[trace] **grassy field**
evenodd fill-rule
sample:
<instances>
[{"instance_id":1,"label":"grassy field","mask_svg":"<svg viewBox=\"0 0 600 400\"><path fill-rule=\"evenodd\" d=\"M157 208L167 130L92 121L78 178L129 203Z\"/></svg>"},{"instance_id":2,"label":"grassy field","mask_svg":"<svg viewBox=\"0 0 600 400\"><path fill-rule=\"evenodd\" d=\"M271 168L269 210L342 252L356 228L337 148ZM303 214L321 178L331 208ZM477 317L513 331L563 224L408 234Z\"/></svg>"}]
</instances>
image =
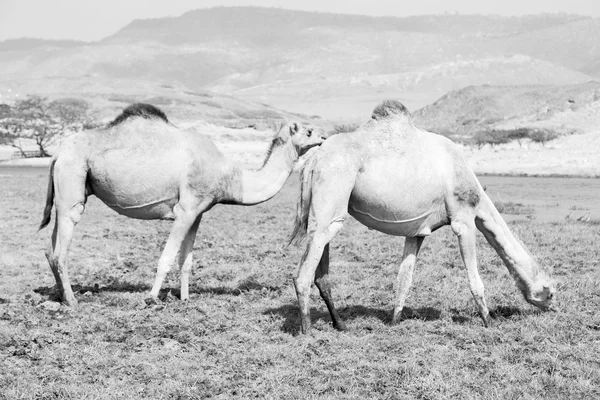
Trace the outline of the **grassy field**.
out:
<instances>
[{"instance_id":1,"label":"grassy field","mask_svg":"<svg viewBox=\"0 0 600 400\"><path fill-rule=\"evenodd\" d=\"M132 220L119 216L92 197L82 221L77 227L71 254L70 268L80 304L75 310L48 301L54 282L43 253L49 239L50 229L35 233L41 217L46 187L46 170L1 170L0 176L0 399L109 399L132 398L173 399L228 398L335 399L588 399L600 397L600 258L600 223L571 220L545 221L533 218L510 222L510 227L559 281L559 312L541 313L525 303L498 257L479 234L478 258L494 325L484 329L474 306L455 238L447 227L426 240L417 264L414 284L400 325L390 326L394 282L404 240L370 231L352 220L332 243L333 295L350 331L342 333L333 330L325 306L313 288L313 335L300 336L296 300L291 281L302 250L284 246L292 225L297 189L297 176L290 180L282 192L270 202L254 207L217 206L204 217L196 243L190 302L179 302L176 290L164 292L165 304L148 308L143 301L153 279L159 254L170 228L169 222ZM519 204L537 209L540 199L520 198ZM167 287L178 288L178 272L171 273ZM512 199L510 193L501 193L504 199Z\"/></svg>"}]
</instances>

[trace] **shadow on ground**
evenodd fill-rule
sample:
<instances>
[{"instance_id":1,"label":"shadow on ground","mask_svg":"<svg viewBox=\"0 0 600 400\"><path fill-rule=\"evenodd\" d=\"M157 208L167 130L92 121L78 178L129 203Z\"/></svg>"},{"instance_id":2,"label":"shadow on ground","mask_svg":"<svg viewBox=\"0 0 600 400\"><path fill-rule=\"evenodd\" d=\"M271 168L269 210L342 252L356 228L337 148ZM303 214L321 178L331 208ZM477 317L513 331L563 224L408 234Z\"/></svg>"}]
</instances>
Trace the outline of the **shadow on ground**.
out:
<instances>
[{"instance_id":1,"label":"shadow on ground","mask_svg":"<svg viewBox=\"0 0 600 400\"><path fill-rule=\"evenodd\" d=\"M343 321L353 320L362 317L374 317L387 324L391 323L392 310L387 308L383 309L355 305L337 309ZM262 314L269 315L274 314L282 316L285 320L281 328L282 331L294 335L298 334L300 330L300 320L297 304L291 304L266 310ZM414 309L409 307L405 307L402 312L400 321L413 319L427 321L432 321L441 319L441 311L431 307L426 307ZM318 311L313 309L311 312L311 319L313 324L320 320L324 320L328 323L332 322L328 311Z\"/></svg>"},{"instance_id":2,"label":"shadow on ground","mask_svg":"<svg viewBox=\"0 0 600 400\"><path fill-rule=\"evenodd\" d=\"M282 288L274 286L265 285L258 282L253 278L248 278L238 283L237 287L226 287L222 286L216 287L200 287L196 285L190 287L190 294L203 294L226 295L238 296L246 292L255 290L260 291L267 291L280 292ZM72 289L75 294L80 295L89 292L95 293L108 292L138 293L149 292L151 285L116 281L107 285L99 286L98 284L90 285L72 285ZM41 296L48 296L48 300L53 301L60 301L59 293L56 286L49 287L43 286L33 290ZM164 300L170 296L180 298L180 289L163 287L159 294L159 299Z\"/></svg>"}]
</instances>

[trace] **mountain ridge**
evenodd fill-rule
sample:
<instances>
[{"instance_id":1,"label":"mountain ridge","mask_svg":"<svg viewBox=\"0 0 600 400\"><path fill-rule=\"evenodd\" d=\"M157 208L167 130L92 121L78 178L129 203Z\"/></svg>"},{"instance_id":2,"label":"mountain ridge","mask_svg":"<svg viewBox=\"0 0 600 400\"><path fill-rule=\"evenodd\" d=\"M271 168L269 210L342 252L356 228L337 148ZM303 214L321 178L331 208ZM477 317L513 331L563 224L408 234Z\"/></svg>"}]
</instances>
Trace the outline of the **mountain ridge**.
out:
<instances>
[{"instance_id":1,"label":"mountain ridge","mask_svg":"<svg viewBox=\"0 0 600 400\"><path fill-rule=\"evenodd\" d=\"M186 87L188 91L211 90L252 102L267 103L279 108L310 115L319 114L332 119L363 119L375 103L385 98L399 98L414 110L434 101L446 93L468 85L573 84L600 78L600 51L593 39L600 30L600 19L568 14L545 14L517 17L445 14L408 17L381 17L311 12L259 7L219 7L189 11L181 16L134 21L98 42L30 44L19 50L13 41L9 51L0 47L0 82L22 82L22 88L31 88L26 82L35 78L39 91L49 93L60 79L88 80L89 84L76 88L97 87L96 82L129 81L142 87L152 87L162 84ZM0 92L0 101L23 91L13 84L14 92Z\"/></svg>"}]
</instances>

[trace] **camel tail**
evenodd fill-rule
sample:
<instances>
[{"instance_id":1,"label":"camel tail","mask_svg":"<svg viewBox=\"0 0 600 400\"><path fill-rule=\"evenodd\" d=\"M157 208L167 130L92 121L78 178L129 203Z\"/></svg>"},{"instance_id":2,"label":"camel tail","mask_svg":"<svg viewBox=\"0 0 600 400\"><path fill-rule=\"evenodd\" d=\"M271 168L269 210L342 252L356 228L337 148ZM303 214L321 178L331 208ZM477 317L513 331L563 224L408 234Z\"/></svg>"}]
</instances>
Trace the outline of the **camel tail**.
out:
<instances>
[{"instance_id":1,"label":"camel tail","mask_svg":"<svg viewBox=\"0 0 600 400\"><path fill-rule=\"evenodd\" d=\"M51 219L51 211L53 206L54 200L54 182L53 178L54 172L54 167L56 162L56 158L54 158L51 163L49 171L48 189L47 190L46 205L44 209L42 222L39 227L38 231L43 229L50 223Z\"/></svg>"},{"instance_id":2,"label":"camel tail","mask_svg":"<svg viewBox=\"0 0 600 400\"><path fill-rule=\"evenodd\" d=\"M301 171L301 177L300 196L297 205L296 215L293 232L290 236L288 244L298 245L306 237L310 208L312 197L312 175L313 169L316 159L314 155L306 161L306 162Z\"/></svg>"}]
</instances>

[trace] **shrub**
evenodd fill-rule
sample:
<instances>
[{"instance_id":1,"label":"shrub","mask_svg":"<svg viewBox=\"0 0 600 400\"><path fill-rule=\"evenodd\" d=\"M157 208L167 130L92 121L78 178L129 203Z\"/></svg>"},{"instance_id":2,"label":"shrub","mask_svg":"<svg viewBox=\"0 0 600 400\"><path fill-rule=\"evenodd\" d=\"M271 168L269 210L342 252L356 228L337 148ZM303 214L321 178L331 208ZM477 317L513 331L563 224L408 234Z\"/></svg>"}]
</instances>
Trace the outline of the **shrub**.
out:
<instances>
[{"instance_id":1,"label":"shrub","mask_svg":"<svg viewBox=\"0 0 600 400\"><path fill-rule=\"evenodd\" d=\"M484 131L477 133L474 137L474 141L476 145L480 148L489 143L492 147L499 144L503 144L508 143L512 140L506 132L507 131Z\"/></svg>"},{"instance_id":2,"label":"shrub","mask_svg":"<svg viewBox=\"0 0 600 400\"><path fill-rule=\"evenodd\" d=\"M541 143L544 148L546 143L559 137L558 132L547 129L536 129L529 133L529 138L534 142Z\"/></svg>"},{"instance_id":3,"label":"shrub","mask_svg":"<svg viewBox=\"0 0 600 400\"><path fill-rule=\"evenodd\" d=\"M492 147L499 144L503 144L515 141L517 141L521 147L524 139L531 139L533 142L540 143L545 146L545 143L554 139L560 136L558 132L547 129L522 127L520 128L505 130L496 130L492 129L479 132L474 136L474 143L480 148L489 143Z\"/></svg>"}]
</instances>

